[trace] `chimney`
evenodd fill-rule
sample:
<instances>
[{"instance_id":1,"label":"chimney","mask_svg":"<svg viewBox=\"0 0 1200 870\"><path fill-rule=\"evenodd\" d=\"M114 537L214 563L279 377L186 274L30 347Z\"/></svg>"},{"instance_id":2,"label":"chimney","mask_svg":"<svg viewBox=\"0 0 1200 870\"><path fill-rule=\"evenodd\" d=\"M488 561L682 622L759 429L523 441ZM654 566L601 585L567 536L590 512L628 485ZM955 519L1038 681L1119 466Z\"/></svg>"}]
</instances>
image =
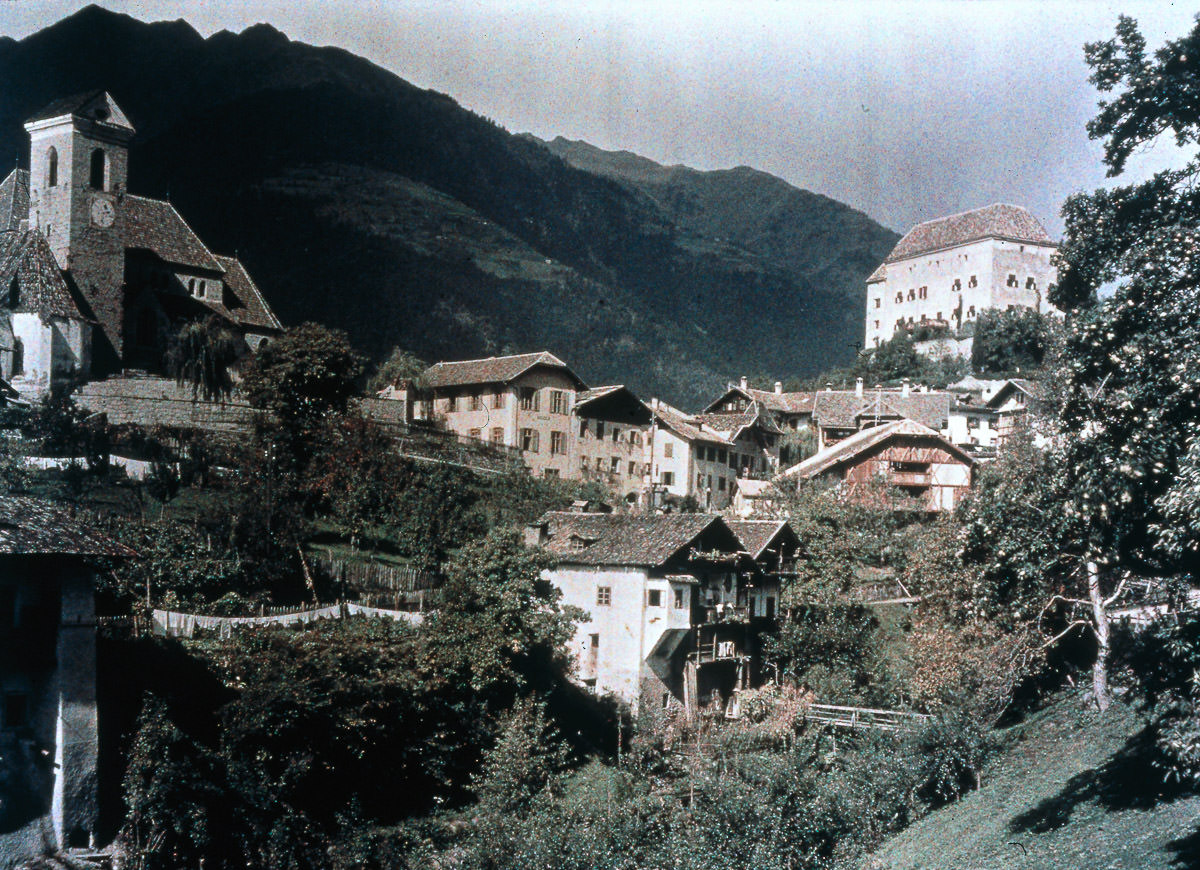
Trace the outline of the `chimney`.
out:
<instances>
[{"instance_id":1,"label":"chimney","mask_svg":"<svg viewBox=\"0 0 1200 870\"><path fill-rule=\"evenodd\" d=\"M908 378L904 378L902 381L901 395L905 397L910 396L910 382Z\"/></svg>"},{"instance_id":2,"label":"chimney","mask_svg":"<svg viewBox=\"0 0 1200 870\"><path fill-rule=\"evenodd\" d=\"M855 383L855 392L856 396L862 398L864 391L864 381L862 377L857 377Z\"/></svg>"},{"instance_id":3,"label":"chimney","mask_svg":"<svg viewBox=\"0 0 1200 870\"><path fill-rule=\"evenodd\" d=\"M548 539L548 523L533 523L526 526L524 532L524 542L527 547L539 547L544 545Z\"/></svg>"},{"instance_id":4,"label":"chimney","mask_svg":"<svg viewBox=\"0 0 1200 870\"><path fill-rule=\"evenodd\" d=\"M746 376L742 376L740 379L740 388L745 391L748 387L748 380Z\"/></svg>"},{"instance_id":5,"label":"chimney","mask_svg":"<svg viewBox=\"0 0 1200 870\"><path fill-rule=\"evenodd\" d=\"M651 402L651 408L655 411L659 410L659 399L656 397L652 397Z\"/></svg>"},{"instance_id":6,"label":"chimney","mask_svg":"<svg viewBox=\"0 0 1200 870\"><path fill-rule=\"evenodd\" d=\"M831 382L827 382L825 386L825 392L832 392L832 384Z\"/></svg>"},{"instance_id":7,"label":"chimney","mask_svg":"<svg viewBox=\"0 0 1200 870\"><path fill-rule=\"evenodd\" d=\"M774 392L778 395L782 394L782 384L779 380L774 383Z\"/></svg>"}]
</instances>

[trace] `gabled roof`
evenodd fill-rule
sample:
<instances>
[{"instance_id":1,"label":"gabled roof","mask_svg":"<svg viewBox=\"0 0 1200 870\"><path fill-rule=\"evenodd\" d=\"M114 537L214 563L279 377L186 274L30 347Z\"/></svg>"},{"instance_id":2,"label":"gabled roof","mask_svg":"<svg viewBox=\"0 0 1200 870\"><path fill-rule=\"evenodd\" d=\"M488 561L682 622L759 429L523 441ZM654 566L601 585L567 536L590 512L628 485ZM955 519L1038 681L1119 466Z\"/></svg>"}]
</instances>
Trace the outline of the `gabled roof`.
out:
<instances>
[{"instance_id":1,"label":"gabled roof","mask_svg":"<svg viewBox=\"0 0 1200 870\"><path fill-rule=\"evenodd\" d=\"M1044 245L1055 244L1040 223L1023 207L1006 204L994 204L982 208L938 218L916 225L900 240L884 262L889 263L990 238Z\"/></svg>"},{"instance_id":2,"label":"gabled roof","mask_svg":"<svg viewBox=\"0 0 1200 870\"><path fill-rule=\"evenodd\" d=\"M941 429L947 425L951 396L945 392L911 392L906 396L900 391L886 390L865 391L861 397L854 391L821 391L815 394L813 418L822 428L859 428L860 421L877 416L882 419L907 418L933 429Z\"/></svg>"},{"instance_id":3,"label":"gabled roof","mask_svg":"<svg viewBox=\"0 0 1200 870\"><path fill-rule=\"evenodd\" d=\"M757 402L764 408L771 411L792 414L811 414L814 394L810 392L777 392L752 388L743 388L739 385L730 384L721 396L704 408L703 413L721 413L718 408L733 395L738 395L749 401Z\"/></svg>"},{"instance_id":4,"label":"gabled roof","mask_svg":"<svg viewBox=\"0 0 1200 870\"><path fill-rule=\"evenodd\" d=\"M578 416L590 416L601 419L634 425L648 425L652 419L649 409L633 392L623 385L609 385L581 391L577 395L573 412Z\"/></svg>"},{"instance_id":5,"label":"gabled roof","mask_svg":"<svg viewBox=\"0 0 1200 870\"><path fill-rule=\"evenodd\" d=\"M755 498L760 496L772 488L774 484L772 480L766 480L743 478L738 478L734 485L737 491L747 498Z\"/></svg>"},{"instance_id":6,"label":"gabled roof","mask_svg":"<svg viewBox=\"0 0 1200 870\"><path fill-rule=\"evenodd\" d=\"M1036 381L1022 378L1010 378L996 391L986 404L990 408L996 408L1000 405L1014 392L1019 392L1027 396L1030 400L1037 401L1044 399L1046 392L1044 385Z\"/></svg>"},{"instance_id":7,"label":"gabled roof","mask_svg":"<svg viewBox=\"0 0 1200 870\"><path fill-rule=\"evenodd\" d=\"M952 443L934 430L910 419L902 419L883 425L873 427L857 432L783 472L780 476L807 479L823 473L838 465L851 461L865 452L891 439L903 436L919 436L936 442L938 446L970 465L976 462L971 455Z\"/></svg>"},{"instance_id":8,"label":"gabled roof","mask_svg":"<svg viewBox=\"0 0 1200 870\"><path fill-rule=\"evenodd\" d=\"M692 415L691 419L706 428L720 432L731 442L737 440L744 430L757 425L766 431L775 434L782 434L772 415L762 413L756 403L752 405L747 411L736 414L727 413L721 414L700 414Z\"/></svg>"},{"instance_id":9,"label":"gabled roof","mask_svg":"<svg viewBox=\"0 0 1200 870\"><path fill-rule=\"evenodd\" d=\"M69 516L61 505L44 499L16 496L0 496L0 555L64 554L69 555L125 557L137 556L134 551L87 527Z\"/></svg>"},{"instance_id":10,"label":"gabled roof","mask_svg":"<svg viewBox=\"0 0 1200 870\"><path fill-rule=\"evenodd\" d=\"M732 520L726 520L726 524L732 530L748 553L757 560L770 545L782 536L795 540L797 536L786 520Z\"/></svg>"},{"instance_id":11,"label":"gabled roof","mask_svg":"<svg viewBox=\"0 0 1200 870\"><path fill-rule=\"evenodd\" d=\"M709 528L717 525L728 539L732 552L736 550L737 541L720 517L707 514L691 514L641 515L562 512L547 512L538 522L547 524L550 536L545 548L559 557L560 562L570 564L660 567L689 547Z\"/></svg>"},{"instance_id":12,"label":"gabled roof","mask_svg":"<svg viewBox=\"0 0 1200 870\"><path fill-rule=\"evenodd\" d=\"M427 388L484 384L500 384L509 383L535 367L549 367L559 370L570 378L581 389L587 387L563 361L547 351L542 352L451 362L440 362L425 370L420 379L420 383Z\"/></svg>"},{"instance_id":13,"label":"gabled roof","mask_svg":"<svg viewBox=\"0 0 1200 870\"><path fill-rule=\"evenodd\" d=\"M212 272L221 272L223 268L170 202L126 194L118 199L118 227L124 247L150 251L166 262Z\"/></svg>"},{"instance_id":14,"label":"gabled roof","mask_svg":"<svg viewBox=\"0 0 1200 870\"><path fill-rule=\"evenodd\" d=\"M50 247L41 233L35 230L0 232L0 310L33 313L46 317L60 317L81 320L86 319L77 306ZM13 308L8 307L15 281L17 304Z\"/></svg>"},{"instance_id":15,"label":"gabled roof","mask_svg":"<svg viewBox=\"0 0 1200 870\"><path fill-rule=\"evenodd\" d=\"M58 99L44 107L27 120L26 124L33 124L40 121L66 116L83 118L126 130L130 133L135 132L132 124L110 95L105 90L93 90Z\"/></svg>"},{"instance_id":16,"label":"gabled roof","mask_svg":"<svg viewBox=\"0 0 1200 870\"><path fill-rule=\"evenodd\" d=\"M20 222L28 219L30 202L29 195L29 172L15 167L0 185L0 232L18 229Z\"/></svg>"},{"instance_id":17,"label":"gabled roof","mask_svg":"<svg viewBox=\"0 0 1200 870\"><path fill-rule=\"evenodd\" d=\"M659 400L656 406L650 406L652 412L661 424L672 431L677 435L687 441L701 441L718 444L727 445L731 444L732 440L727 434L710 430L706 431L702 425L691 416Z\"/></svg>"},{"instance_id":18,"label":"gabled roof","mask_svg":"<svg viewBox=\"0 0 1200 870\"><path fill-rule=\"evenodd\" d=\"M219 303L208 299L202 301L223 316L243 326L256 327L274 331L282 330L282 326L241 262L235 258L213 255L225 273L224 278L225 285L224 298Z\"/></svg>"}]
</instances>

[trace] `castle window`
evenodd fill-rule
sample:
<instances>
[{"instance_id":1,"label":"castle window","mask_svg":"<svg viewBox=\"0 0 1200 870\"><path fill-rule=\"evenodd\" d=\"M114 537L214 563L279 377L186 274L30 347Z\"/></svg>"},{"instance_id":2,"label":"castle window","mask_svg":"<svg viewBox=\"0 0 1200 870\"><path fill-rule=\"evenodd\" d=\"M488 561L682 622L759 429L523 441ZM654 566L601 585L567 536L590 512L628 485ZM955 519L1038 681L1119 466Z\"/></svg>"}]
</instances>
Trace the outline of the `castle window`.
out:
<instances>
[{"instance_id":1,"label":"castle window","mask_svg":"<svg viewBox=\"0 0 1200 870\"><path fill-rule=\"evenodd\" d=\"M20 289L18 276L14 274L10 283L8 294L7 304L10 309L15 309L19 307L20 303Z\"/></svg>"},{"instance_id":2,"label":"castle window","mask_svg":"<svg viewBox=\"0 0 1200 870\"><path fill-rule=\"evenodd\" d=\"M952 291L961 291L962 287L961 286L961 279L954 279L952 286Z\"/></svg>"},{"instance_id":3,"label":"castle window","mask_svg":"<svg viewBox=\"0 0 1200 870\"><path fill-rule=\"evenodd\" d=\"M874 298L874 307L877 308L881 307L881 300L879 297L875 297L877 298Z\"/></svg>"},{"instance_id":4,"label":"castle window","mask_svg":"<svg viewBox=\"0 0 1200 870\"><path fill-rule=\"evenodd\" d=\"M47 154L47 161L48 165L47 176L47 187L53 187L57 186L58 180L58 156L57 151L54 147L50 147Z\"/></svg>"},{"instance_id":5,"label":"castle window","mask_svg":"<svg viewBox=\"0 0 1200 870\"><path fill-rule=\"evenodd\" d=\"M12 363L11 376L16 377L24 374L24 350L23 341L19 338L15 338L12 353Z\"/></svg>"},{"instance_id":6,"label":"castle window","mask_svg":"<svg viewBox=\"0 0 1200 870\"><path fill-rule=\"evenodd\" d=\"M1018 286L1017 279L1015 273L1009 273L1006 284L1009 287L1014 287Z\"/></svg>"},{"instance_id":7,"label":"castle window","mask_svg":"<svg viewBox=\"0 0 1200 870\"><path fill-rule=\"evenodd\" d=\"M916 297L915 291L913 288L909 288L907 297L909 301L913 301Z\"/></svg>"},{"instance_id":8,"label":"castle window","mask_svg":"<svg viewBox=\"0 0 1200 870\"><path fill-rule=\"evenodd\" d=\"M107 156L103 149L96 149L91 153L89 182L89 186L94 189L101 190L105 189L107 170Z\"/></svg>"},{"instance_id":9,"label":"castle window","mask_svg":"<svg viewBox=\"0 0 1200 870\"><path fill-rule=\"evenodd\" d=\"M897 302L895 303L902 303L903 301L903 296L902 292L897 292L895 301Z\"/></svg>"},{"instance_id":10,"label":"castle window","mask_svg":"<svg viewBox=\"0 0 1200 870\"><path fill-rule=\"evenodd\" d=\"M978 286L977 277L976 275L971 275L968 282L968 287L973 288Z\"/></svg>"},{"instance_id":11,"label":"castle window","mask_svg":"<svg viewBox=\"0 0 1200 870\"><path fill-rule=\"evenodd\" d=\"M1028 289L1036 289L1036 283L1034 277L1027 277L1025 288Z\"/></svg>"},{"instance_id":12,"label":"castle window","mask_svg":"<svg viewBox=\"0 0 1200 870\"><path fill-rule=\"evenodd\" d=\"M976 313L976 306L970 306L968 312L968 317L970 318L975 317Z\"/></svg>"}]
</instances>

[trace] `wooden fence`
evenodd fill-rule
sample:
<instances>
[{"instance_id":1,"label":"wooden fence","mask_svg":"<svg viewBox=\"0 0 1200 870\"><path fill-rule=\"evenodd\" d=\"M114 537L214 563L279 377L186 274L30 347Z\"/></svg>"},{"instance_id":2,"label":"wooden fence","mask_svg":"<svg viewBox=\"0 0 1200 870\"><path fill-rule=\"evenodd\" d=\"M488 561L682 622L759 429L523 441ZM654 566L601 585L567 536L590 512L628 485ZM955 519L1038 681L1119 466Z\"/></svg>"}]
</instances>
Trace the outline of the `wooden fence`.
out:
<instances>
[{"instance_id":1,"label":"wooden fence","mask_svg":"<svg viewBox=\"0 0 1200 870\"><path fill-rule=\"evenodd\" d=\"M441 586L442 578L439 574L406 566L389 565L384 563L358 560L350 560L336 556L329 552L322 553L318 551L312 561L333 581L355 590L398 593L411 593L435 590Z\"/></svg>"},{"instance_id":2,"label":"wooden fence","mask_svg":"<svg viewBox=\"0 0 1200 870\"><path fill-rule=\"evenodd\" d=\"M806 722L852 729L873 729L893 732L918 729L931 720L931 716L916 713L831 705L811 704L803 715Z\"/></svg>"}]
</instances>

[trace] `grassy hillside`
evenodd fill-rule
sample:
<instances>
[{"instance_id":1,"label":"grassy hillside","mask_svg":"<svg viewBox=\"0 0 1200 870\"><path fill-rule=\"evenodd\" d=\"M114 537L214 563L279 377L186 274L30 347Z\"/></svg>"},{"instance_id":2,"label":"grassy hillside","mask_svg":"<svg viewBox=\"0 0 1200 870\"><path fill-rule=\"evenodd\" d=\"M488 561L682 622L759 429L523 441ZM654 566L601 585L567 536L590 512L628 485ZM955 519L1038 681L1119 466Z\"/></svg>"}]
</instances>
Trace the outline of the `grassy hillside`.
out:
<instances>
[{"instance_id":1,"label":"grassy hillside","mask_svg":"<svg viewBox=\"0 0 1200 870\"><path fill-rule=\"evenodd\" d=\"M796 376L851 359L864 278L893 243L894 235L847 208L758 173L703 174L696 197L672 196L574 165L546 148L345 51L296 43L266 24L205 39L184 22L148 24L91 6L20 42L0 37L0 160L26 162L28 142L21 123L51 99L97 87L110 91L139 130L131 151L130 190L171 199L216 251L238 252L286 323L314 319L345 329L362 349L380 358L396 343L430 359L548 348L577 366L582 377L595 383L625 381L639 391L689 405L708 400L726 378L753 372ZM766 201L790 202L799 193L806 207L771 211Z\"/></svg>"},{"instance_id":2,"label":"grassy hillside","mask_svg":"<svg viewBox=\"0 0 1200 870\"><path fill-rule=\"evenodd\" d=\"M1200 866L1200 796L1163 783L1152 765L1153 744L1144 728L1146 722L1134 711L1118 703L1104 716L1083 708L1076 696L1065 698L1002 734L1002 752L984 772L981 789L923 819L884 844L866 866L874 870L1009 870L1059 868L1139 868L1146 870L1178 870Z\"/></svg>"}]
</instances>

